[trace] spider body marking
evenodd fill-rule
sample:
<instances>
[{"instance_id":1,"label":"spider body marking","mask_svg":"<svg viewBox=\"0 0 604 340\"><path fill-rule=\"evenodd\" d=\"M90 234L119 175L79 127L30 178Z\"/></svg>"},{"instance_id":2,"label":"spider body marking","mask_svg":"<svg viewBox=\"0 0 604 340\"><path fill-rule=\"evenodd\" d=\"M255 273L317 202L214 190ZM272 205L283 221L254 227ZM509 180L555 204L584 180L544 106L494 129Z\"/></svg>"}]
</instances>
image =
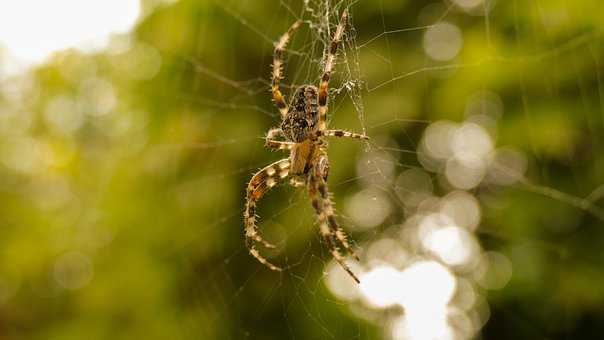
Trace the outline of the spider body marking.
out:
<instances>
[{"instance_id":1,"label":"spider body marking","mask_svg":"<svg viewBox=\"0 0 604 340\"><path fill-rule=\"evenodd\" d=\"M318 109L318 90L315 86L309 85L303 85L298 88L294 94L293 99L289 106L289 110L283 119L281 125L281 129L285 137L292 142L299 143L311 137L316 130L319 116Z\"/></svg>"},{"instance_id":2,"label":"spider body marking","mask_svg":"<svg viewBox=\"0 0 604 340\"><path fill-rule=\"evenodd\" d=\"M258 250L255 245L259 244L267 248L276 248L260 235L256 222L256 204L265 193L290 176L290 184L296 187L306 186L319 226L319 231L331 254L344 270L358 283L360 281L347 265L339 247L358 259L348 241L346 234L338 224L326 181L329 173L330 166L327 154L327 144L326 137L339 137L359 139L368 139L367 136L342 130L328 130L326 118L328 107L328 86L336 56L338 46L342 38L348 17L348 11L344 10L333 35L331 43L325 55L323 72L318 87L313 85L302 85L296 89L289 104L280 90L280 81L282 77L283 53L286 45L294 31L301 25L301 21L296 21L281 37L275 45L272 69L272 95L276 106L280 111L282 120L279 128L268 130L265 147L289 151L289 157L273 163L254 174L247 187L244 220L246 245L251 255L271 270L278 271L282 269L268 261Z\"/></svg>"}]
</instances>

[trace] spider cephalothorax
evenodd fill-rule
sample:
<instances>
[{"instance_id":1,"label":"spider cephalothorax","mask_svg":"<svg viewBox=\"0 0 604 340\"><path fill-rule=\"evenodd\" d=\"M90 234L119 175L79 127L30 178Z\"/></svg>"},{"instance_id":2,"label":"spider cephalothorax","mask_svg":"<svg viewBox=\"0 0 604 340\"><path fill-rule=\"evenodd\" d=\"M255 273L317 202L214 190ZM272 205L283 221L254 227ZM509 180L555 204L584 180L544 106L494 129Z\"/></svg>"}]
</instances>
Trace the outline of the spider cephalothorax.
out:
<instances>
[{"instance_id":1,"label":"spider cephalothorax","mask_svg":"<svg viewBox=\"0 0 604 340\"><path fill-rule=\"evenodd\" d=\"M274 265L261 255L256 247L257 242L268 249L276 247L262 238L256 224L256 203L267 191L289 176L292 186L306 186L318 220L320 234L330 250L333 257L355 281L360 282L345 262L345 258L340 251L339 246L343 247L348 253L358 259L348 241L345 233L338 224L326 182L330 167L327 155L327 144L324 138L333 136L361 139L368 139L368 136L341 130L328 130L326 121L328 92L328 86L338 45L342 37L348 14L345 9L336 28L329 48L325 55L324 68L319 86L307 85L300 86L295 92L288 106L279 87L281 76L283 51L293 32L302 24L297 20L275 45L272 74L272 89L273 99L281 114L282 120L280 127L269 130L266 139L266 147L290 151L289 157L276 162L258 171L252 178L247 187L244 217L246 244L251 255L272 270L278 271L282 269ZM280 135L286 140L277 140Z\"/></svg>"}]
</instances>

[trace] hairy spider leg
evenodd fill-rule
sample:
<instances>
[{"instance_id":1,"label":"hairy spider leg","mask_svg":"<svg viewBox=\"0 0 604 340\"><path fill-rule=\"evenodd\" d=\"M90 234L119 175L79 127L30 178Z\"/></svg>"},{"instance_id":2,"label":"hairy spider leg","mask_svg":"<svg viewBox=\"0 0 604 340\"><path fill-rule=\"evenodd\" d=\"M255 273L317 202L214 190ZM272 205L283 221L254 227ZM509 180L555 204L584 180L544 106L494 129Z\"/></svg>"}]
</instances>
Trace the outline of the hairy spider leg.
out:
<instances>
[{"instance_id":1,"label":"hairy spider leg","mask_svg":"<svg viewBox=\"0 0 604 340\"><path fill-rule=\"evenodd\" d=\"M286 46L295 30L299 28L302 22L301 20L297 20L280 38L275 45L272 68L272 92L273 100L280 112L282 117L286 115L288 111L287 105L284 96L280 90L280 81L282 77L283 61L283 55L285 47Z\"/></svg>"},{"instance_id":2,"label":"hairy spider leg","mask_svg":"<svg viewBox=\"0 0 604 340\"><path fill-rule=\"evenodd\" d=\"M318 129L321 130L326 130L326 116L328 108L327 104L328 96L328 86L332 71L339 43L341 40L346 24L348 17L348 11L345 9L342 14L340 21L333 36L324 64L324 69L319 86L318 103L318 110L319 114Z\"/></svg>"},{"instance_id":3,"label":"hairy spider leg","mask_svg":"<svg viewBox=\"0 0 604 340\"><path fill-rule=\"evenodd\" d=\"M256 223L256 205L259 199L268 191L273 187L278 184L280 180L284 179L289 175L290 163L289 159L282 159L265 167L256 173L250 181L247 188L245 209L244 214L244 223L245 229L246 245L251 255L255 257L260 262L272 270L281 272L281 268L274 265L261 255L257 249L254 242L260 243L267 248L275 248L275 246L263 239L258 230Z\"/></svg>"},{"instance_id":4,"label":"hairy spider leg","mask_svg":"<svg viewBox=\"0 0 604 340\"><path fill-rule=\"evenodd\" d=\"M312 205L316 213L318 220L320 234L326 243L329 250L333 257L346 272L358 283L360 282L356 275L352 271L345 261L345 257L341 253L336 243L336 240L338 233L331 229L329 225L331 219L335 220L333 213L333 209L328 199L324 199L320 191L324 191L327 197L327 189L325 181L318 166L322 163L320 159L315 165L314 169L309 174L309 195L311 199ZM341 244L346 248L348 244L346 240L346 243ZM340 235L344 236L345 241L345 236L343 233Z\"/></svg>"},{"instance_id":5,"label":"hairy spider leg","mask_svg":"<svg viewBox=\"0 0 604 340\"><path fill-rule=\"evenodd\" d=\"M348 241L347 235L337 222L335 212L329 191L328 191L326 179L329 171L329 161L324 146L319 149L316 166L320 175L321 181L318 181L318 190L322 200L323 205L323 209L327 218L328 225L338 240L349 254L353 256L358 262L360 259L356 254Z\"/></svg>"},{"instance_id":6,"label":"hairy spider leg","mask_svg":"<svg viewBox=\"0 0 604 340\"><path fill-rule=\"evenodd\" d=\"M333 129L335 130L328 130L318 131L317 135L321 136L330 137L340 137L344 138L361 139L367 140L371 139L368 136L361 134L347 131L343 130Z\"/></svg>"},{"instance_id":7,"label":"hairy spider leg","mask_svg":"<svg viewBox=\"0 0 604 340\"><path fill-rule=\"evenodd\" d=\"M283 131L279 128L273 128L269 130L265 139L265 147L272 149L287 150L291 150L295 145L295 143L286 141L280 141L275 138L279 136L283 136Z\"/></svg>"}]
</instances>

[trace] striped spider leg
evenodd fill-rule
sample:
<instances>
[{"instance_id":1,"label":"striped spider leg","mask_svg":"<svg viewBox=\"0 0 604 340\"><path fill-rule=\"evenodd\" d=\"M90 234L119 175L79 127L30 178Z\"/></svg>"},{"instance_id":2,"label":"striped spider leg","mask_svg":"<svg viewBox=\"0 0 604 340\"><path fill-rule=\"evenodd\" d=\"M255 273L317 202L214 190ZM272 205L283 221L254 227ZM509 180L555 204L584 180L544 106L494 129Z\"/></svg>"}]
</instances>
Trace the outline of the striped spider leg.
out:
<instances>
[{"instance_id":1,"label":"striped spider leg","mask_svg":"<svg viewBox=\"0 0 604 340\"><path fill-rule=\"evenodd\" d=\"M290 161L286 158L273 163L257 172L249 182L246 193L246 201L244 213L244 225L245 229L246 245L251 255L255 257L260 262L272 270L279 271L282 269L271 263L261 255L256 247L256 243L259 243L265 247L271 249L276 247L263 239L258 230L256 223L256 206L259 199L269 190L289 175L290 165Z\"/></svg>"},{"instance_id":2,"label":"striped spider leg","mask_svg":"<svg viewBox=\"0 0 604 340\"><path fill-rule=\"evenodd\" d=\"M338 247L338 242L351 255L358 261L359 259L348 242L346 234L338 224L336 218L333 206L326 181L329 171L329 161L326 153L323 147L320 147L313 161L313 167L309 173L308 182L308 190L312 205L317 216L319 227L319 232L326 243L333 257L346 272L358 283L360 282L356 275L352 271L346 263L345 258L340 251Z\"/></svg>"}]
</instances>

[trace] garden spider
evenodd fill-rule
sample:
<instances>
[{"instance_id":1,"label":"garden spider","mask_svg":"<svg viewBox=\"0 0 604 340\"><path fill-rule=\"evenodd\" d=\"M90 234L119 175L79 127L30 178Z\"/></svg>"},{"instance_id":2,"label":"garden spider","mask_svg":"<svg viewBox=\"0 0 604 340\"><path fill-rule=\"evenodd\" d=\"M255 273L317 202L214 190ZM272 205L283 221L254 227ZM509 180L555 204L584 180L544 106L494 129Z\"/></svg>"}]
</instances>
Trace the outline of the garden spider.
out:
<instances>
[{"instance_id":1,"label":"garden spider","mask_svg":"<svg viewBox=\"0 0 604 340\"><path fill-rule=\"evenodd\" d=\"M272 270L281 272L281 268L274 265L261 255L256 247L256 242L267 248L275 248L275 246L264 240L260 234L256 225L256 203L267 191L289 175L291 184L296 187L306 185L314 209L318 218L319 230L333 257L350 276L358 283L358 279L348 266L338 247L338 243L350 254L358 259L348 241L345 233L337 223L326 181L329 170L329 160L327 156L327 143L323 137L344 137L368 140L368 136L341 130L328 130L326 121L328 93L328 85L337 51L348 17L348 11L344 9L324 61L324 69L319 86L307 85L298 86L288 106L279 86L283 62L282 58L285 47L294 31L301 25L301 21L296 21L281 37L275 45L272 69L272 93L273 99L281 114L282 121L280 127L270 129L267 135L265 147L290 151L289 157L278 161L258 171L251 179L247 188L244 218L246 245L251 255ZM280 136L286 140L276 140Z\"/></svg>"}]
</instances>

